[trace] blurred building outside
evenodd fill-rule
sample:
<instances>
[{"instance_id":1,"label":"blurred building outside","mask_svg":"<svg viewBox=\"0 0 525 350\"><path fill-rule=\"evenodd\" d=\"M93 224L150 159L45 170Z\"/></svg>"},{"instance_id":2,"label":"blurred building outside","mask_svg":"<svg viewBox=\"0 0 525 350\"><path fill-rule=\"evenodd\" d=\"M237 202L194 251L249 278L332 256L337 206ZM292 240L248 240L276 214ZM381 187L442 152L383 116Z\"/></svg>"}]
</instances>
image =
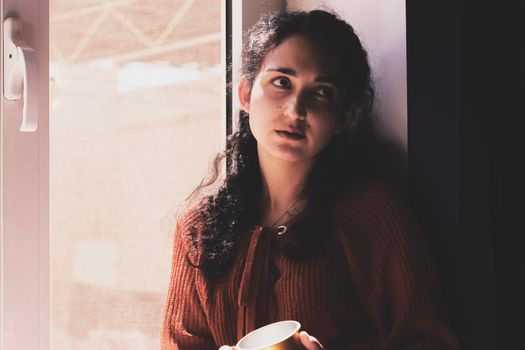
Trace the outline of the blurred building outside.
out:
<instances>
[{"instance_id":1,"label":"blurred building outside","mask_svg":"<svg viewBox=\"0 0 525 350\"><path fill-rule=\"evenodd\" d=\"M225 130L224 113L225 71L224 67L223 0L161 0L149 1L127 0L50 0L50 216L51 248L51 348L55 350L158 349L161 315L169 276L174 219L173 214L206 172L213 157L223 146Z\"/></svg>"}]
</instances>

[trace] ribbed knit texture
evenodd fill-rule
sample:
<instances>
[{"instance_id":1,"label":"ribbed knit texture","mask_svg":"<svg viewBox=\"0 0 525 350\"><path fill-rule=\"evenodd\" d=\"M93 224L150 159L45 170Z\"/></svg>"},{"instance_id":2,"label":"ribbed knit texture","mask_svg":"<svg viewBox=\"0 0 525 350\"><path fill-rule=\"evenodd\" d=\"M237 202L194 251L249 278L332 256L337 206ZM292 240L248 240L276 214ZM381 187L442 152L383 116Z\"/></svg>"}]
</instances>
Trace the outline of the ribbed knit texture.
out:
<instances>
[{"instance_id":1,"label":"ribbed knit texture","mask_svg":"<svg viewBox=\"0 0 525 350\"><path fill-rule=\"evenodd\" d=\"M161 338L161 350L217 349L224 344L233 345L247 332L272 322L290 319L300 321L303 329L318 338L327 349L370 350L387 350L459 349L458 343L445 321L433 267L427 251L418 235L417 228L406 208L393 191L381 183L374 182L354 187L336 206L332 212L333 232L324 232L328 237L326 253L322 257L299 262L293 261L282 255L279 248L283 239L271 229L258 226L240 243L235 263L227 277L214 283L209 283L198 269L190 267L185 260L189 244L187 224L196 213L189 210L179 218L175 234L172 271L164 314Z\"/></svg>"}]
</instances>

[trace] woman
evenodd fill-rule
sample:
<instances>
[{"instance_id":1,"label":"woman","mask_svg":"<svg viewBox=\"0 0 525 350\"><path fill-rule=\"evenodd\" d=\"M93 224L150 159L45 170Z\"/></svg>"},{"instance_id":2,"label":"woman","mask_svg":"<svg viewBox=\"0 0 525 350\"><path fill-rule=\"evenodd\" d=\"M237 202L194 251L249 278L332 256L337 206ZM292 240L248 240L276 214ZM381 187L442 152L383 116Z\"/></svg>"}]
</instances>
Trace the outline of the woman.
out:
<instances>
[{"instance_id":1,"label":"woman","mask_svg":"<svg viewBox=\"0 0 525 350\"><path fill-rule=\"evenodd\" d=\"M243 48L242 77L238 89L241 108L239 131L228 139L226 154L228 171L217 192L190 206L178 220L174 241L173 268L165 310L161 344L163 349L215 349L224 344L234 344L245 334L268 323L289 319L298 320L302 325L301 342L309 349L355 349L458 349L457 341L447 326L442 315L430 262L415 232L416 228L395 192L381 182L365 179L360 173L357 144L352 143L358 121L370 108L373 96L367 55L351 26L330 12L318 11L279 13L263 17L252 29ZM218 182L218 165L223 157L217 157L213 178L200 188Z\"/></svg>"}]
</instances>

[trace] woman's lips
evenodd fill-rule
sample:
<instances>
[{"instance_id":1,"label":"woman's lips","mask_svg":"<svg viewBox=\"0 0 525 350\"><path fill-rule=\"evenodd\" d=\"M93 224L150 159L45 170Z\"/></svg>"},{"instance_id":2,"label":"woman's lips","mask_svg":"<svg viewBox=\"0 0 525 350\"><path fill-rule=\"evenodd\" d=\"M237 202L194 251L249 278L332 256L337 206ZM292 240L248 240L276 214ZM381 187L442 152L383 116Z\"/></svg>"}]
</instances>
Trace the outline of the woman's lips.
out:
<instances>
[{"instance_id":1,"label":"woman's lips","mask_svg":"<svg viewBox=\"0 0 525 350\"><path fill-rule=\"evenodd\" d=\"M291 140L301 140L305 138L305 136L301 134L292 132L276 130L276 133L281 137Z\"/></svg>"}]
</instances>

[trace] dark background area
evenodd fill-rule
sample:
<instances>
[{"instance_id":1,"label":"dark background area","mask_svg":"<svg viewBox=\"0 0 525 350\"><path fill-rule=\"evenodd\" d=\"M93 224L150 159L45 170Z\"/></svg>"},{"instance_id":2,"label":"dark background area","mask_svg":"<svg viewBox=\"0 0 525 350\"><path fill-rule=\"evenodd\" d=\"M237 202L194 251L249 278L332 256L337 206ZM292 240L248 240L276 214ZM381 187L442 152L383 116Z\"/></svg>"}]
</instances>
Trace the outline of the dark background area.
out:
<instances>
[{"instance_id":1,"label":"dark background area","mask_svg":"<svg viewBox=\"0 0 525 350\"><path fill-rule=\"evenodd\" d=\"M442 1L438 2L409 0L407 4L408 130L408 185L413 205L429 230L431 245L439 262L439 272L450 307L449 313L465 350L502 349L515 350L524 349L525 279L524 218L525 102L525 1Z\"/></svg>"}]
</instances>

